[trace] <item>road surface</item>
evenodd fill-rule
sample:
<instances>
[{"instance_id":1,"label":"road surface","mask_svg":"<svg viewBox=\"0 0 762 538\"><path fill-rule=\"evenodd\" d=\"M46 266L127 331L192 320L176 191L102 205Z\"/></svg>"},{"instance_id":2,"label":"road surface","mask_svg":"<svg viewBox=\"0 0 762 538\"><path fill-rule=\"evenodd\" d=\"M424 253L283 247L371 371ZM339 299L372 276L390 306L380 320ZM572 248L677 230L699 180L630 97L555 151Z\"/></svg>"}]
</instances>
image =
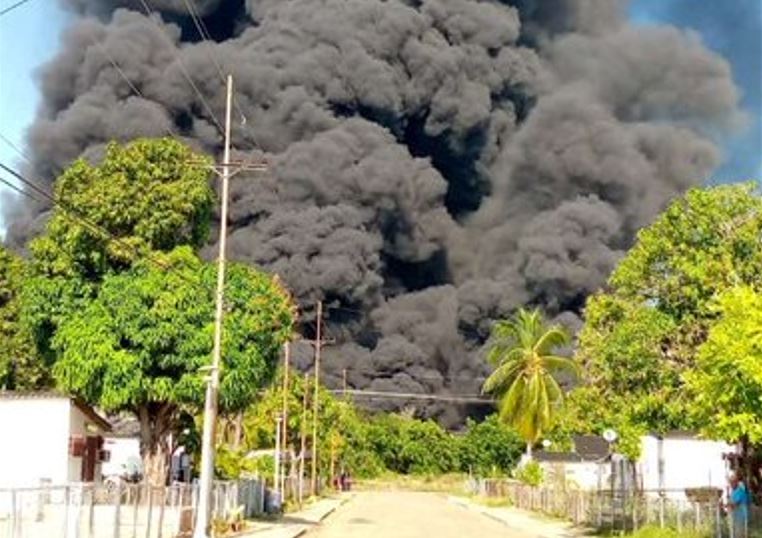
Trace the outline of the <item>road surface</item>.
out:
<instances>
[{"instance_id":1,"label":"road surface","mask_svg":"<svg viewBox=\"0 0 762 538\"><path fill-rule=\"evenodd\" d=\"M339 509L318 527L307 534L309 538L490 538L507 536L516 537L517 533L509 530L505 525L485 516L449 502L445 496L431 493L386 491L384 492L358 492L353 499Z\"/></svg>"}]
</instances>

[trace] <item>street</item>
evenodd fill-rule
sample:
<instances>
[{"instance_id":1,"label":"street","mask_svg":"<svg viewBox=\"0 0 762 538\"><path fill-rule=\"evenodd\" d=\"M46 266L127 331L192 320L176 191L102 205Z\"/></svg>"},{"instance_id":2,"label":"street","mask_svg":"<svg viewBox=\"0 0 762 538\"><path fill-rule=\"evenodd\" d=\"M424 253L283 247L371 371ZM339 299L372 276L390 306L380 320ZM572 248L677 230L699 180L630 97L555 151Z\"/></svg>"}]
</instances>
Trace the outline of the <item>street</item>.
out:
<instances>
[{"instance_id":1,"label":"street","mask_svg":"<svg viewBox=\"0 0 762 538\"><path fill-rule=\"evenodd\" d=\"M445 496L433 493L424 493L397 491L360 492L350 501L329 517L318 527L306 535L310 538L460 538L487 536L491 537L517 535L504 525L485 516L450 503Z\"/></svg>"}]
</instances>

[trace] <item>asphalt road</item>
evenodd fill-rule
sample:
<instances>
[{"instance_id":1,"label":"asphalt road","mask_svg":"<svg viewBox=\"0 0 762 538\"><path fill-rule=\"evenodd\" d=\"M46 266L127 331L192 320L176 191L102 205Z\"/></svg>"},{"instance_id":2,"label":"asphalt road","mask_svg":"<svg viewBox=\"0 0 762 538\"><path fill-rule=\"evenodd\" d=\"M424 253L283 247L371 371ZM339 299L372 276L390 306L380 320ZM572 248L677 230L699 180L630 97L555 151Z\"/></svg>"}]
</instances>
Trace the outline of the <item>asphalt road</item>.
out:
<instances>
[{"instance_id":1,"label":"asphalt road","mask_svg":"<svg viewBox=\"0 0 762 538\"><path fill-rule=\"evenodd\" d=\"M491 538L517 535L504 525L485 516L450 503L444 495L428 493L386 491L384 492L358 492L355 497L327 519L317 528L305 535L311 538Z\"/></svg>"}]
</instances>

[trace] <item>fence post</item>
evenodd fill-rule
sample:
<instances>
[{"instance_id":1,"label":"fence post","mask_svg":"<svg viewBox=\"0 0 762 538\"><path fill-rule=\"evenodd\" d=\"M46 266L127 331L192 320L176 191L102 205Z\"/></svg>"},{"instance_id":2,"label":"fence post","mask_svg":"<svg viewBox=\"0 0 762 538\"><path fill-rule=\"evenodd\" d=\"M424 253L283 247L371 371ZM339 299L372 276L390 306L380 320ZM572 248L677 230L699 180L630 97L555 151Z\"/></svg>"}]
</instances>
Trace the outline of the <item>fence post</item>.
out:
<instances>
[{"instance_id":1,"label":"fence post","mask_svg":"<svg viewBox=\"0 0 762 538\"><path fill-rule=\"evenodd\" d=\"M660 492L659 516L660 524L660 528L664 529L665 525L665 496L664 491Z\"/></svg>"},{"instance_id":2,"label":"fence post","mask_svg":"<svg viewBox=\"0 0 762 538\"><path fill-rule=\"evenodd\" d=\"M90 503L88 511L88 538L94 538L94 521L96 498L96 487L94 484L91 488Z\"/></svg>"},{"instance_id":3,"label":"fence post","mask_svg":"<svg viewBox=\"0 0 762 538\"><path fill-rule=\"evenodd\" d=\"M147 501L148 507L147 506L146 527L146 538L150 538L151 534L151 524L153 504L153 488L149 485L147 488L148 497Z\"/></svg>"},{"instance_id":4,"label":"fence post","mask_svg":"<svg viewBox=\"0 0 762 538\"><path fill-rule=\"evenodd\" d=\"M122 485L121 481L119 481L115 490L114 520L114 527L113 538L120 538L120 528L121 524L120 519L121 504L122 494Z\"/></svg>"},{"instance_id":5,"label":"fence post","mask_svg":"<svg viewBox=\"0 0 762 538\"><path fill-rule=\"evenodd\" d=\"M162 489L162 493L159 507L157 538L162 538L163 533L164 519L165 507L167 503L168 497L170 490L166 487Z\"/></svg>"}]
</instances>

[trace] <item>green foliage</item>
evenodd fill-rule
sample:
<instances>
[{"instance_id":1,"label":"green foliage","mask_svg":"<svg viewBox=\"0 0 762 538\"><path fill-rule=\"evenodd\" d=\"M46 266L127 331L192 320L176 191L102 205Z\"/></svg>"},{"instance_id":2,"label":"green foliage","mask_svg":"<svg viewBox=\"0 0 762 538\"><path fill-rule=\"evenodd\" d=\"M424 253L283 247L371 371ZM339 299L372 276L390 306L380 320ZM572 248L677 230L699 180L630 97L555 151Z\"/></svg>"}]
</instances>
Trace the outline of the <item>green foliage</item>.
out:
<instances>
[{"instance_id":1,"label":"green foliage","mask_svg":"<svg viewBox=\"0 0 762 538\"><path fill-rule=\"evenodd\" d=\"M542 484L544 480L544 471L541 465L537 462L533 460L530 460L517 468L515 472L515 478L525 484L536 487Z\"/></svg>"},{"instance_id":2,"label":"green foliage","mask_svg":"<svg viewBox=\"0 0 762 538\"><path fill-rule=\"evenodd\" d=\"M62 206L75 209L78 221L59 209L54 211L44 234L31 243L35 272L39 274L96 280L107 272L129 267L135 260L134 249L142 253L153 251L169 251L180 245L201 246L207 239L214 195L208 183L209 173L201 164L209 161L207 157L192 152L189 148L170 138L160 139L139 139L124 145L112 143L107 146L103 160L95 167L82 158L76 161L56 180L55 195ZM106 229L121 241L112 241L87 223L94 223Z\"/></svg>"},{"instance_id":3,"label":"green foliage","mask_svg":"<svg viewBox=\"0 0 762 538\"><path fill-rule=\"evenodd\" d=\"M486 381L483 388L483 392L496 394L500 398L499 411L501 419L516 429L528 447L537 442L542 434L550 429L565 396L555 376L562 371L577 373L577 365L573 360L553 354L556 349L569 343L571 337L562 326L547 326L538 310L528 311L520 309L513 320L497 322L493 329L486 358L497 367Z\"/></svg>"},{"instance_id":4,"label":"green foliage","mask_svg":"<svg viewBox=\"0 0 762 538\"><path fill-rule=\"evenodd\" d=\"M762 252L759 241L762 230L762 202L751 184L692 190L676 201L651 225L640 232L636 243L612 274L606 290L590 297L585 310L585 325L580 333L577 357L585 367L587 386L579 390L581 395L570 400L583 431L597 431L605 425L632 435L645 430L662 431L705 426L707 417L692 412L693 401L684 386L684 377L695 368L699 350L721 314L714 306L715 299L738 285L759 286L762 273Z\"/></svg>"},{"instance_id":5,"label":"green foliage","mask_svg":"<svg viewBox=\"0 0 762 538\"><path fill-rule=\"evenodd\" d=\"M204 384L200 368L208 364L213 340L214 303L210 292L216 280L216 267L202 262L185 246L162 256L165 270L143 260L125 272L105 275L96 296L83 304L78 312L71 312L55 334L52 347L58 357L52 372L61 387L108 411L135 410L156 404L200 406L203 400ZM225 337L223 343L220 402L223 410L239 410L251 402L257 390L270 379L281 345L290 336L292 315L289 299L282 289L267 276L242 265L230 264L226 277L226 303L230 311L225 320Z\"/></svg>"},{"instance_id":6,"label":"green foliage","mask_svg":"<svg viewBox=\"0 0 762 538\"><path fill-rule=\"evenodd\" d=\"M31 243L32 258L22 295L21 318L40 356L53 365L52 372L58 386L107 411L131 411L140 419L144 461L150 481L163 482L168 434L181 432L181 420L196 413L204 397L204 382L200 368L209 364L212 350L216 267L201 261L195 252L207 239L213 197L204 163L209 160L172 139L141 140L124 145L110 144L98 166L79 159L56 182L56 195L63 208L74 208L78 218L57 206L42 235ZM226 313L222 349L220 406L223 412L244 409L272 376L281 345L291 336L293 314L289 297L276 280L240 264L230 264L226 271ZM98 229L105 228L116 240Z\"/></svg>"},{"instance_id":7,"label":"green foliage","mask_svg":"<svg viewBox=\"0 0 762 538\"><path fill-rule=\"evenodd\" d=\"M460 465L463 470L470 470L480 476L504 474L514 467L518 461L523 450L523 442L516 432L500 422L497 414L493 414L480 423L470 419L466 423L466 431L460 439Z\"/></svg>"},{"instance_id":8,"label":"green foliage","mask_svg":"<svg viewBox=\"0 0 762 538\"><path fill-rule=\"evenodd\" d=\"M47 367L38 357L29 332L21 323L21 291L25 285L26 273L23 261L5 248L0 247L0 387L9 390L32 390L46 387L50 382Z\"/></svg>"},{"instance_id":9,"label":"green foliage","mask_svg":"<svg viewBox=\"0 0 762 538\"><path fill-rule=\"evenodd\" d=\"M719 320L711 327L706 341L699 349L696 369L686 375L688 387L695 401L694 410L707 435L731 441L746 440L753 444L762 443L762 295L749 287L745 286L729 290L721 295L714 304Z\"/></svg>"}]
</instances>

